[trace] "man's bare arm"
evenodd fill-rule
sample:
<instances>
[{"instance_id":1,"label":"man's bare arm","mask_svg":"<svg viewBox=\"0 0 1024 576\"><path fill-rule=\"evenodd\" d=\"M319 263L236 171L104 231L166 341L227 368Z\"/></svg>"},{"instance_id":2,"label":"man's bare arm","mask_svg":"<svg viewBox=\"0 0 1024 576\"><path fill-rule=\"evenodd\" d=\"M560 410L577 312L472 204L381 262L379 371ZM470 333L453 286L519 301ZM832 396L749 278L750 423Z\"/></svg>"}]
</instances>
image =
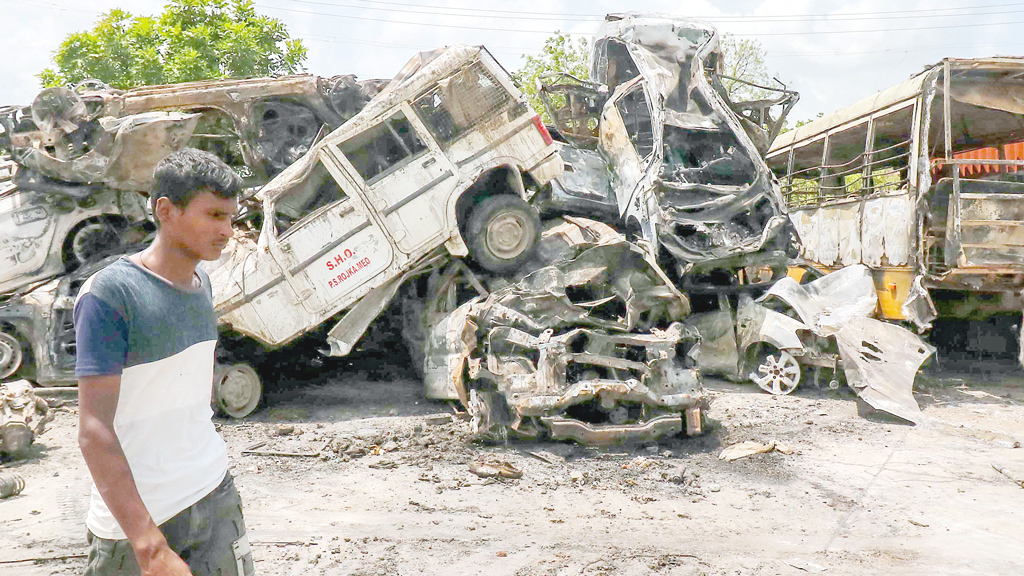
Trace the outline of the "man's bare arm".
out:
<instances>
[{"instance_id":1,"label":"man's bare arm","mask_svg":"<svg viewBox=\"0 0 1024 576\"><path fill-rule=\"evenodd\" d=\"M79 445L98 491L114 517L118 522L133 548L143 574L147 576L180 576L191 575L189 568L170 548L142 501L127 461L113 427L121 380L119 375L83 377L79 379Z\"/></svg>"}]
</instances>

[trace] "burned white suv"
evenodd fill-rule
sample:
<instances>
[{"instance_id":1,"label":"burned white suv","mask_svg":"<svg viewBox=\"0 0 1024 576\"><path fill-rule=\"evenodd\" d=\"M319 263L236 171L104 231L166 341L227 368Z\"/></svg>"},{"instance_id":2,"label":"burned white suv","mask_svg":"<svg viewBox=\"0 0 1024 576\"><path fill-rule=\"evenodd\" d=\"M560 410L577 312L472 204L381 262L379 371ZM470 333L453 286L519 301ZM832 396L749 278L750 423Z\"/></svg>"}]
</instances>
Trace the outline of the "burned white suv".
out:
<instances>
[{"instance_id":1,"label":"burned white suv","mask_svg":"<svg viewBox=\"0 0 1024 576\"><path fill-rule=\"evenodd\" d=\"M326 338L332 355L345 355L394 292L404 275L432 254L470 257L481 270L497 273L512 272L531 257L540 231L539 215L527 201L533 192L559 175L563 164L546 129L498 63L481 47L455 46L419 55L357 115L312 147L306 155L257 192L260 219L250 235L239 233L221 259L208 267L215 287L215 306L223 324L269 348L280 347L359 302L368 308L355 307L339 319ZM251 371L238 364L219 380L235 391L223 390L221 406L227 413L244 412L260 393Z\"/></svg>"}]
</instances>

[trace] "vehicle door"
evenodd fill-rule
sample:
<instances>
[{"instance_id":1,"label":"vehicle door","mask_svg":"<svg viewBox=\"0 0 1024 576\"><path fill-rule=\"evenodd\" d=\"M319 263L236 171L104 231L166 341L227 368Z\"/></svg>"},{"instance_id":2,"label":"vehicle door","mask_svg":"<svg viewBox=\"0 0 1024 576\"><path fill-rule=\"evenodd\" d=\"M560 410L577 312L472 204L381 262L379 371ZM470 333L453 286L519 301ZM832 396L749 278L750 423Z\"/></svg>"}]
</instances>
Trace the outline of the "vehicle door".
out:
<instances>
[{"instance_id":1,"label":"vehicle door","mask_svg":"<svg viewBox=\"0 0 1024 576\"><path fill-rule=\"evenodd\" d=\"M620 213L624 213L636 192L637 187L654 158L657 130L652 116L652 108L641 77L637 76L619 86L604 107L600 124L599 145L611 165L613 177L613 185Z\"/></svg>"},{"instance_id":2,"label":"vehicle door","mask_svg":"<svg viewBox=\"0 0 1024 576\"><path fill-rule=\"evenodd\" d=\"M458 172L407 104L403 104L395 113L373 126L341 143L340 147L344 157L360 180L367 197L400 251L407 254L430 249L445 239L447 199L458 183Z\"/></svg>"},{"instance_id":3,"label":"vehicle door","mask_svg":"<svg viewBox=\"0 0 1024 576\"><path fill-rule=\"evenodd\" d=\"M0 286L12 288L20 284L21 277L32 275L41 269L54 248L54 234L60 216L54 207L31 201L38 194L15 189L0 193L0 272ZM60 245L55 248L59 253Z\"/></svg>"},{"instance_id":4,"label":"vehicle door","mask_svg":"<svg viewBox=\"0 0 1024 576\"><path fill-rule=\"evenodd\" d=\"M347 177L332 156L330 144L321 149L318 157L292 187L276 199L272 207L276 236L270 243L271 251L302 304L310 312L329 316L363 294L358 292L389 266L394 258L393 248L387 237L376 224L360 196L345 193L353 184L341 185Z\"/></svg>"}]
</instances>

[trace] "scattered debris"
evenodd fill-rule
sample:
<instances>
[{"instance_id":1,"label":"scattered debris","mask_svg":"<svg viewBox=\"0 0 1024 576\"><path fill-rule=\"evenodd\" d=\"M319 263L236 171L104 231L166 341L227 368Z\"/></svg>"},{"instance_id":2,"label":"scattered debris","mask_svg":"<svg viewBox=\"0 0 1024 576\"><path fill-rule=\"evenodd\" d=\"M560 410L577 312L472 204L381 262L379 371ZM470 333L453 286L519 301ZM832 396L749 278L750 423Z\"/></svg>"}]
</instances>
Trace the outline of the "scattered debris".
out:
<instances>
[{"instance_id":1,"label":"scattered debris","mask_svg":"<svg viewBox=\"0 0 1024 576\"><path fill-rule=\"evenodd\" d=\"M257 449L266 445L266 441L255 444L253 447L241 451L243 455L269 456L294 457L317 457L321 456L330 444L330 441L324 443L321 448L315 451L299 452L295 451L261 450Z\"/></svg>"},{"instance_id":2,"label":"scattered debris","mask_svg":"<svg viewBox=\"0 0 1024 576\"><path fill-rule=\"evenodd\" d=\"M6 498L18 495L24 490L25 486L24 480L21 476L13 474L0 476L0 499Z\"/></svg>"},{"instance_id":3,"label":"scattered debris","mask_svg":"<svg viewBox=\"0 0 1024 576\"><path fill-rule=\"evenodd\" d=\"M545 463L553 465L564 464L566 459L563 457L548 451L532 451L527 454Z\"/></svg>"},{"instance_id":4,"label":"scattered debris","mask_svg":"<svg viewBox=\"0 0 1024 576\"><path fill-rule=\"evenodd\" d=\"M783 561L790 566L809 573L819 573L827 571L827 568L810 561L796 558Z\"/></svg>"},{"instance_id":5,"label":"scattered debris","mask_svg":"<svg viewBox=\"0 0 1024 576\"><path fill-rule=\"evenodd\" d=\"M437 414L433 415L429 415L425 417L425 423L430 426L439 426L449 424L452 422L453 418L451 414Z\"/></svg>"},{"instance_id":6,"label":"scattered debris","mask_svg":"<svg viewBox=\"0 0 1024 576\"><path fill-rule=\"evenodd\" d=\"M964 388L960 387L956 389L962 393L979 399L992 398L998 400L1003 400L1000 397L984 391L978 390L971 390Z\"/></svg>"},{"instance_id":7,"label":"scattered debris","mask_svg":"<svg viewBox=\"0 0 1024 576\"><path fill-rule=\"evenodd\" d=\"M32 384L25 379L0 384L0 454L18 457L24 454L38 435L44 431L46 425L54 416L46 401L32 393Z\"/></svg>"},{"instance_id":8,"label":"scattered debris","mask_svg":"<svg viewBox=\"0 0 1024 576\"><path fill-rule=\"evenodd\" d=\"M471 461L468 466L470 471L483 478L499 477L509 479L517 479L522 477L522 471L511 464L507 462L498 460L490 460L488 461Z\"/></svg>"},{"instance_id":9,"label":"scattered debris","mask_svg":"<svg viewBox=\"0 0 1024 576\"><path fill-rule=\"evenodd\" d=\"M751 440L732 445L725 448L719 455L719 459L729 461L731 461L760 453L765 453L776 451L785 454L792 454L796 451L790 446L774 441L763 443Z\"/></svg>"},{"instance_id":10,"label":"scattered debris","mask_svg":"<svg viewBox=\"0 0 1024 576\"><path fill-rule=\"evenodd\" d=\"M1010 472L1005 469L1004 467L993 464L992 467L998 472L1009 479L1014 483L1024 489L1024 479L1019 478L1012 476Z\"/></svg>"}]
</instances>

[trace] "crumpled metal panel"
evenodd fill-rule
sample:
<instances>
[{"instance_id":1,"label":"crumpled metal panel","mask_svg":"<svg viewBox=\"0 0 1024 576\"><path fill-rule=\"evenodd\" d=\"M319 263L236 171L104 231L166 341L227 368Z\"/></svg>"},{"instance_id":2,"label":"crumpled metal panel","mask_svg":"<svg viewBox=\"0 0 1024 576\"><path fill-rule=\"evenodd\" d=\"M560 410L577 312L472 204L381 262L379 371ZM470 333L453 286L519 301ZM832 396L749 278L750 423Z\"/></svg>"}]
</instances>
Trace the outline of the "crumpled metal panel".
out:
<instances>
[{"instance_id":1,"label":"crumpled metal panel","mask_svg":"<svg viewBox=\"0 0 1024 576\"><path fill-rule=\"evenodd\" d=\"M923 342L919 336L899 326L870 318L852 318L835 334L848 383L861 398L875 409L884 411L914 423L920 423L924 417L913 395L913 383L920 366L935 350Z\"/></svg>"},{"instance_id":2,"label":"crumpled metal panel","mask_svg":"<svg viewBox=\"0 0 1024 576\"><path fill-rule=\"evenodd\" d=\"M885 222L884 240L885 252L889 265L894 266L906 265L909 260L913 236L914 200L907 194L882 198L884 208Z\"/></svg>"},{"instance_id":3,"label":"crumpled metal panel","mask_svg":"<svg viewBox=\"0 0 1024 576\"><path fill-rule=\"evenodd\" d=\"M842 265L847 266L861 263L860 212L860 204L844 204L836 207L835 215L838 219L835 226L839 241L838 247L839 251L838 260Z\"/></svg>"},{"instance_id":4,"label":"crumpled metal panel","mask_svg":"<svg viewBox=\"0 0 1024 576\"><path fill-rule=\"evenodd\" d=\"M692 315L685 320L684 324L697 332L700 336L700 343L692 348L688 356L705 372L722 374L732 377L738 377L737 368L740 360L738 354L737 335L743 325L742 320L738 317L734 320L732 311L728 309Z\"/></svg>"},{"instance_id":5,"label":"crumpled metal panel","mask_svg":"<svg viewBox=\"0 0 1024 576\"><path fill-rule=\"evenodd\" d=\"M811 329L823 336L833 335L850 319L856 317L868 317L875 312L877 305L877 295L871 271L865 265L853 265L826 275L810 283L802 285L790 277L785 277L774 284L758 301L762 302L770 298L776 298L784 302L795 310L801 320Z\"/></svg>"},{"instance_id":6,"label":"crumpled metal panel","mask_svg":"<svg viewBox=\"0 0 1024 576\"><path fill-rule=\"evenodd\" d=\"M158 162L172 152L181 149L192 135L200 115L174 112L150 112L118 118L104 117L97 121L101 132L87 152L70 157L63 152L50 153L43 147L26 147L32 142L18 140L19 135L15 135L13 156L20 165L64 182L102 182L111 187L132 190L143 190L151 187L153 170ZM55 141L59 151L63 145L63 136Z\"/></svg>"},{"instance_id":7,"label":"crumpled metal panel","mask_svg":"<svg viewBox=\"0 0 1024 576\"><path fill-rule=\"evenodd\" d=\"M875 198L864 201L863 210L863 216L861 220L861 231L862 259L863 263L871 267L878 267L882 265L882 260L885 253L886 217L885 213L887 205L886 198Z\"/></svg>"},{"instance_id":8,"label":"crumpled metal panel","mask_svg":"<svg viewBox=\"0 0 1024 576\"><path fill-rule=\"evenodd\" d=\"M936 308L928 290L923 287L923 275L918 275L914 279L907 297L901 307L901 312L905 318L914 323L919 332L929 329L933 320L938 316Z\"/></svg>"},{"instance_id":9,"label":"crumpled metal panel","mask_svg":"<svg viewBox=\"0 0 1024 576\"><path fill-rule=\"evenodd\" d=\"M817 261L826 266L830 266L838 262L840 249L839 245L840 241L839 228L836 224L841 216L838 209L834 206L819 209L815 215L818 235L818 242L816 250Z\"/></svg>"},{"instance_id":10,"label":"crumpled metal panel","mask_svg":"<svg viewBox=\"0 0 1024 576\"><path fill-rule=\"evenodd\" d=\"M916 423L921 421L920 409L913 396L913 385L917 372L924 360L934 352L919 336L899 326L871 318L877 307L877 294L869 268L863 265L853 265L834 272L806 285L801 285L788 276L774 284L759 301L779 300L794 309L800 321L770 310L758 311L760 304L742 306L738 315L738 339L741 352L754 343L765 342L799 357L806 351L800 331L812 332L818 336L835 338L848 383L857 394L872 407ZM930 304L930 300L917 302L921 307ZM919 321L928 317L926 311L920 314Z\"/></svg>"},{"instance_id":11,"label":"crumpled metal panel","mask_svg":"<svg viewBox=\"0 0 1024 576\"><path fill-rule=\"evenodd\" d=\"M736 330L736 340L739 352L744 352L754 344L760 342L767 342L779 349L799 353L805 349L800 337L800 331L810 329L807 325L800 321L756 303L748 298L742 300L737 311Z\"/></svg>"},{"instance_id":12,"label":"crumpled metal panel","mask_svg":"<svg viewBox=\"0 0 1024 576\"><path fill-rule=\"evenodd\" d=\"M800 255L808 261L818 261L816 248L817 244L817 229L815 216L818 211L806 210L794 210L789 215L791 221L795 229L800 242Z\"/></svg>"},{"instance_id":13,"label":"crumpled metal panel","mask_svg":"<svg viewBox=\"0 0 1024 576\"><path fill-rule=\"evenodd\" d=\"M550 222L542 236L536 263L519 281L466 301L435 325L427 341L425 366L428 398L459 398L483 431L503 426L522 431L525 419L543 425L544 419L555 418L561 430L572 429L598 443L634 440L663 429L665 424L651 425L650 418L665 414L700 410L704 401L698 372L683 367L676 349L697 342L697 332L679 322L689 311L688 303L644 251L629 243L605 224L573 217ZM594 418L571 426L564 421L578 418L580 409Z\"/></svg>"}]
</instances>

